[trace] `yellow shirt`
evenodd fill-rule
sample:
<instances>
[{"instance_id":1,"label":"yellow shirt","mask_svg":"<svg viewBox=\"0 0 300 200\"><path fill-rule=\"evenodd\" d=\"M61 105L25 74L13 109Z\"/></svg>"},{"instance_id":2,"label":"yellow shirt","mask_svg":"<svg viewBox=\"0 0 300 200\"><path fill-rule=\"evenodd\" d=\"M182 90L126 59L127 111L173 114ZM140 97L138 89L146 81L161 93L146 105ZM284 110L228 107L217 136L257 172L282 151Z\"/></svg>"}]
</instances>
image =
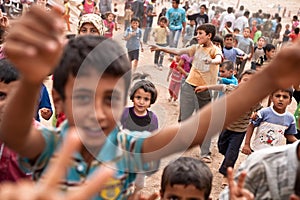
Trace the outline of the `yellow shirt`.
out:
<instances>
[{"instance_id":1,"label":"yellow shirt","mask_svg":"<svg viewBox=\"0 0 300 200\"><path fill-rule=\"evenodd\" d=\"M187 83L194 86L199 86L216 84L217 83L218 71L219 64L205 64L205 60L209 58L209 59L213 59L218 55L222 56L222 53L221 49L214 45L210 47L203 47L202 45L196 44L198 45L193 45L189 47L189 54L190 56L194 56L191 69L189 74L186 80Z\"/></svg>"}]
</instances>

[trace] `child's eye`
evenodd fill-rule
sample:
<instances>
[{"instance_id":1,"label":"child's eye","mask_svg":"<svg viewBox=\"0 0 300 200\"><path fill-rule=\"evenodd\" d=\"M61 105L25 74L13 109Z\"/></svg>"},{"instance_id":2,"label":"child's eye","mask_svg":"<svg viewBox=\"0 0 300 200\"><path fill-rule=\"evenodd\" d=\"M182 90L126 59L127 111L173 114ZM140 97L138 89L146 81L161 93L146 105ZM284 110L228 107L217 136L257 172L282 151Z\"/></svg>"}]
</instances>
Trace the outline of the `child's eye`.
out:
<instances>
[{"instance_id":1,"label":"child's eye","mask_svg":"<svg viewBox=\"0 0 300 200\"><path fill-rule=\"evenodd\" d=\"M0 101L2 101L6 99L7 95L6 93L2 92L0 92Z\"/></svg>"},{"instance_id":2,"label":"child's eye","mask_svg":"<svg viewBox=\"0 0 300 200\"><path fill-rule=\"evenodd\" d=\"M75 104L80 105L90 104L92 102L92 98L90 96L86 95L76 95L75 94L74 99Z\"/></svg>"},{"instance_id":3,"label":"child's eye","mask_svg":"<svg viewBox=\"0 0 300 200\"><path fill-rule=\"evenodd\" d=\"M99 31L96 29L91 29L91 31L89 32L93 33L97 33Z\"/></svg>"},{"instance_id":4,"label":"child's eye","mask_svg":"<svg viewBox=\"0 0 300 200\"><path fill-rule=\"evenodd\" d=\"M171 196L166 199L170 200L179 200L179 197L177 196Z\"/></svg>"},{"instance_id":5,"label":"child's eye","mask_svg":"<svg viewBox=\"0 0 300 200\"><path fill-rule=\"evenodd\" d=\"M143 97L139 96L135 96L134 99L135 97L138 101L139 100Z\"/></svg>"},{"instance_id":6,"label":"child's eye","mask_svg":"<svg viewBox=\"0 0 300 200\"><path fill-rule=\"evenodd\" d=\"M150 101L150 98L146 97L145 99L144 97L144 101Z\"/></svg>"}]
</instances>

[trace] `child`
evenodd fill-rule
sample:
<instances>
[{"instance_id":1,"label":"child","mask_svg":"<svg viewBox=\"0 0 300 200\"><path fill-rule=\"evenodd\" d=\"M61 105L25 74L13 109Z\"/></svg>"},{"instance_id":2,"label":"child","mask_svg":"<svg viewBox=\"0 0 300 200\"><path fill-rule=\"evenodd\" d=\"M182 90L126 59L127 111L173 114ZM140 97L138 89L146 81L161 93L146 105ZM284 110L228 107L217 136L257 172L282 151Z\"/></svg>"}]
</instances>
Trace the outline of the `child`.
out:
<instances>
[{"instance_id":1,"label":"child","mask_svg":"<svg viewBox=\"0 0 300 200\"><path fill-rule=\"evenodd\" d=\"M77 37L71 40L62 53L63 43L62 44L64 24L60 14L55 13L55 11L47 12L37 7L33 6L28 14L13 25L7 38L6 54L13 61L23 76L18 86L7 104L0 128L0 139L27 159L28 166L35 166L35 175L40 175L55 151L58 147L57 141L67 140L74 134L80 134L81 140L85 145L74 155L76 159L68 169L70 173L66 177L65 181L59 180L48 184L49 192L39 193L40 200L56 192L56 186L60 183L66 183L65 186L75 186L84 187L83 183L88 182L86 177L92 174L103 162L110 161L117 164L118 169L111 184L100 190L94 185L98 190L97 199L101 194L106 199L121 196L128 196L130 192L126 190L135 178L134 174L129 175L123 172L137 172L142 168L146 170L156 169L155 162L151 162L150 166L140 161L149 162L202 143L206 135L213 135L242 114L269 92L277 88L300 84L299 75L300 69L293 64L300 61L298 54L299 48L298 44L282 50L272 64L260 72L241 87L224 98L209 105L185 122L160 129L154 136L145 138L136 137L119 130L117 123L121 116L126 100L127 92L130 82L130 64L127 55L115 41L93 36ZM56 102L65 112L68 120L61 129L60 134L46 129L36 129L31 126L36 101L39 93L39 86L44 79L55 67L53 95L62 100ZM217 119L218 116L225 121L219 122L210 127L211 119ZM226 101L226 112L213 112L212 108L223 108ZM26 191L35 196L36 187L28 187ZM98 154L97 161L93 155L100 149L102 153ZM69 190L65 187L66 194L70 194ZM33 37L23 37L28 34ZM113 193L107 190L113 188ZM235 106L238 101L240 106ZM57 170L58 173L65 170ZM120 190L124 193L116 193ZM108 198L106 194L112 194ZM242 97L244 101L239 101Z\"/></svg>"},{"instance_id":2,"label":"child","mask_svg":"<svg viewBox=\"0 0 300 200\"><path fill-rule=\"evenodd\" d=\"M220 64L219 72L220 76L218 79L220 84L233 85L237 85L238 83L238 82L234 75L234 65L232 61L225 61Z\"/></svg>"},{"instance_id":3,"label":"child","mask_svg":"<svg viewBox=\"0 0 300 200\"><path fill-rule=\"evenodd\" d=\"M127 42L126 41L126 46L128 54L129 59L132 63L132 70L134 71L137 69L139 57L139 51L141 46L141 52L143 52L143 48L141 40L142 35L142 31L139 27L140 21L139 19L134 17L134 18L131 19L131 26L126 29L124 36L124 38Z\"/></svg>"},{"instance_id":4,"label":"child","mask_svg":"<svg viewBox=\"0 0 300 200\"><path fill-rule=\"evenodd\" d=\"M237 59L247 59L248 55L243 51L238 48L234 47L234 35L232 34L226 34L224 38L224 46L223 51L224 59L227 60L231 61L235 64Z\"/></svg>"},{"instance_id":5,"label":"child","mask_svg":"<svg viewBox=\"0 0 300 200\"><path fill-rule=\"evenodd\" d=\"M251 31L249 27L245 27L243 31L243 35L237 35L235 36L238 42L237 47L238 48L245 52L246 56L247 54L247 59L239 60L236 62L238 70L237 71L237 77L238 77L243 73L245 66L247 62L247 60L251 60L252 56L253 56L254 46L253 40L250 37L250 33Z\"/></svg>"},{"instance_id":6,"label":"child","mask_svg":"<svg viewBox=\"0 0 300 200\"><path fill-rule=\"evenodd\" d=\"M262 37L262 30L261 32L262 28L261 25L257 25L257 30L254 35L253 39L254 45L256 45L258 40L258 38Z\"/></svg>"},{"instance_id":7,"label":"child","mask_svg":"<svg viewBox=\"0 0 300 200\"><path fill-rule=\"evenodd\" d=\"M140 131L138 132L147 131L152 132L158 128L158 119L156 115L152 111L148 110L151 105L155 103L157 96L157 91L153 83L147 80L141 80L137 82L132 86L130 93L130 99L133 103L133 107L127 107L123 112L121 119L121 124L123 128L132 131ZM138 191L145 187L145 174L138 173L135 183L136 189Z\"/></svg>"},{"instance_id":8,"label":"child","mask_svg":"<svg viewBox=\"0 0 300 200\"><path fill-rule=\"evenodd\" d=\"M159 26L156 27L153 32L153 35L156 45L163 47L167 46L167 42L168 36L170 32L169 27L168 29L167 22L168 22L167 18L163 16L159 20ZM162 70L163 66L164 52L160 51L156 51L154 57L154 63L156 67L158 67L159 70Z\"/></svg>"},{"instance_id":9,"label":"child","mask_svg":"<svg viewBox=\"0 0 300 200\"><path fill-rule=\"evenodd\" d=\"M180 49L162 47L156 46L152 46L150 50L160 50L169 53L177 55L187 54L194 57L191 69L189 74L182 88L182 91L180 97L180 106L179 121L184 121L192 115L194 111L202 108L211 101L211 96L209 91L200 92L196 94L194 91L195 87L203 85L216 84L217 82L218 66L221 62L222 58L222 53L220 48L213 45L212 40L215 36L216 32L216 29L214 25L208 23L198 26L196 30L197 34L198 44L186 48ZM212 162L210 155L210 137L204 143L201 148L201 158L207 162Z\"/></svg>"},{"instance_id":10,"label":"child","mask_svg":"<svg viewBox=\"0 0 300 200\"><path fill-rule=\"evenodd\" d=\"M21 180L19 179L29 178L31 174L26 174L19 168L18 163L18 155L14 151L10 150L4 142L0 141L0 181L1 183L5 181L14 182ZM17 86L19 77L19 73L12 65L12 64L5 59L0 59L0 97L1 95L0 102L0 112L1 114L0 119L2 118L3 110L8 98L12 95L12 93Z\"/></svg>"},{"instance_id":11,"label":"child","mask_svg":"<svg viewBox=\"0 0 300 200\"><path fill-rule=\"evenodd\" d=\"M77 34L80 35L102 35L100 36L104 35L105 31L105 27L102 19L99 15L95 14L84 14L86 15L81 16L79 20L79 23L77 29Z\"/></svg>"},{"instance_id":12,"label":"child","mask_svg":"<svg viewBox=\"0 0 300 200\"><path fill-rule=\"evenodd\" d=\"M299 38L300 38L300 33L299 35L300 29L299 27L297 27L293 30L295 31L289 34L289 38L291 38L291 41L294 42Z\"/></svg>"},{"instance_id":13,"label":"child","mask_svg":"<svg viewBox=\"0 0 300 200\"><path fill-rule=\"evenodd\" d=\"M183 41L181 42L183 42L182 46L185 47L188 41L189 41L193 38L195 31L195 20L191 19L193 20L190 20L190 22L186 27L186 31L183 37Z\"/></svg>"},{"instance_id":14,"label":"child","mask_svg":"<svg viewBox=\"0 0 300 200\"><path fill-rule=\"evenodd\" d=\"M238 157L240 147L246 133L247 128L252 113L260 109L262 105L258 104L250 109L241 116L240 115L239 119L232 123L223 131L221 133L218 140L218 147L220 154L224 155L224 159L218 171L224 176L222 182L222 187L228 186L227 177L227 167L232 167L233 168ZM202 86L196 88L195 91L201 91L206 89L219 90L223 91L227 94L233 91L238 86L232 85L219 84L221 85L213 85L204 87ZM239 80L239 86L241 86L247 82L251 78L255 72L254 70L246 70L241 76Z\"/></svg>"},{"instance_id":15,"label":"child","mask_svg":"<svg viewBox=\"0 0 300 200\"><path fill-rule=\"evenodd\" d=\"M257 58L256 65L256 70L261 70L261 68L267 66L272 60L275 56L276 52L275 50L276 50L275 46L272 44L268 44L263 48L264 52L264 56L259 58L258 60ZM268 105L269 107L269 104Z\"/></svg>"},{"instance_id":16,"label":"child","mask_svg":"<svg viewBox=\"0 0 300 200\"><path fill-rule=\"evenodd\" d=\"M170 103L173 100L174 103L178 99L179 91L181 86L181 82L182 76L180 72L177 68L177 66L180 60L180 56L176 55L174 60L172 62L170 66L170 69L167 78L167 82L171 81L170 82L168 90L169 90L170 98L168 99ZM170 80L170 76L171 76L171 80Z\"/></svg>"},{"instance_id":17,"label":"child","mask_svg":"<svg viewBox=\"0 0 300 200\"><path fill-rule=\"evenodd\" d=\"M290 29L290 25L288 24L286 24L285 27L285 29L282 40L283 44L283 45L287 45L286 44L289 40L290 39L289 36L290 32L291 33Z\"/></svg>"},{"instance_id":18,"label":"child","mask_svg":"<svg viewBox=\"0 0 300 200\"><path fill-rule=\"evenodd\" d=\"M130 26L130 22L133 15L133 10L132 12L131 6L130 4L126 4L124 18L124 31L126 31L126 29Z\"/></svg>"},{"instance_id":19,"label":"child","mask_svg":"<svg viewBox=\"0 0 300 200\"><path fill-rule=\"evenodd\" d=\"M160 193L161 199L165 200L170 199L199 199L208 200L211 192L213 175L211 171L207 165L203 162L197 159L189 157L181 157L174 161L169 164L164 168L161 180L161 186Z\"/></svg>"},{"instance_id":20,"label":"child","mask_svg":"<svg viewBox=\"0 0 300 200\"><path fill-rule=\"evenodd\" d=\"M228 34L232 34L234 32L232 28L231 29L232 25L232 22L231 21L227 21L225 24L224 29L222 31L222 35L223 37Z\"/></svg>"},{"instance_id":21,"label":"child","mask_svg":"<svg viewBox=\"0 0 300 200\"><path fill-rule=\"evenodd\" d=\"M106 31L104 35L104 37L108 38L112 38L113 36L113 32L114 30L117 31L117 26L116 26L114 21L115 17L115 15L111 12L107 12L106 15L106 17L104 21L103 20L106 30Z\"/></svg>"},{"instance_id":22,"label":"child","mask_svg":"<svg viewBox=\"0 0 300 200\"><path fill-rule=\"evenodd\" d=\"M265 52L264 48L263 48L265 44L265 40L264 37L260 37L258 40L257 45L258 46L254 47L254 51L251 61L251 69L256 70L256 64L257 64L259 59L261 58L259 57L264 57L265 53Z\"/></svg>"},{"instance_id":23,"label":"child","mask_svg":"<svg viewBox=\"0 0 300 200\"><path fill-rule=\"evenodd\" d=\"M241 152L248 155L253 151L273 146L278 146L286 144L286 141L290 142L294 142L298 139L295 136L296 132L297 134L294 116L286 110L287 106L291 103L293 90L291 89L281 89L277 90L270 95L271 101L273 102L273 106L261 109L257 114L256 119L252 120L248 127L244 146ZM255 127L258 127L255 137L252 143L252 149L250 146L250 142L252 137L253 131Z\"/></svg>"},{"instance_id":24,"label":"child","mask_svg":"<svg viewBox=\"0 0 300 200\"><path fill-rule=\"evenodd\" d=\"M77 9L81 11L80 16L85 15L83 14L88 14L97 13L97 11L96 2L93 0L83 0L82 3L83 4L79 4L75 7L77 7ZM81 7L82 5L82 9Z\"/></svg>"}]
</instances>

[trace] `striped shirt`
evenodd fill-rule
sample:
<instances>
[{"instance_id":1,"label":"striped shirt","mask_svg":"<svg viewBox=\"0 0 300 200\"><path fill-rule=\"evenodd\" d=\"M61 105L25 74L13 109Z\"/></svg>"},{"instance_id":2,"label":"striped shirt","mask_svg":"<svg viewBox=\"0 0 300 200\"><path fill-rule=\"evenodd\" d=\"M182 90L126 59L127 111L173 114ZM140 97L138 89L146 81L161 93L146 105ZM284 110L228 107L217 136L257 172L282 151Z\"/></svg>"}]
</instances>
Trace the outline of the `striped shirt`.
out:
<instances>
[{"instance_id":1,"label":"striped shirt","mask_svg":"<svg viewBox=\"0 0 300 200\"><path fill-rule=\"evenodd\" d=\"M297 152L299 155L300 149L300 140L292 144L283 146L267 148L257 151L253 153L243 162L239 168L235 178L236 182L238 178L242 171L246 171L247 173L244 188L247 189L254 194L256 200L269 199L278 200L289 199L289 196L294 193L294 187L296 179L297 169L298 165L300 165L300 162L297 156ZM228 187L221 192L219 200L230 200Z\"/></svg>"}]
</instances>

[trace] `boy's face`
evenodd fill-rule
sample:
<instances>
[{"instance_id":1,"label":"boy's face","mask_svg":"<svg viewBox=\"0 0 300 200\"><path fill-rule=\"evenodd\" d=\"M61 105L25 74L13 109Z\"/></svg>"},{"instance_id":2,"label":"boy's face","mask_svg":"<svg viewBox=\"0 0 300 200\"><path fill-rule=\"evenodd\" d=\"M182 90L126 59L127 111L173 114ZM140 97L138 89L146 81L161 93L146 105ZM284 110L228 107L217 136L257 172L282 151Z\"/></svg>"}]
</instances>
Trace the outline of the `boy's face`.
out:
<instances>
[{"instance_id":1,"label":"boy's face","mask_svg":"<svg viewBox=\"0 0 300 200\"><path fill-rule=\"evenodd\" d=\"M177 5L176 1L172 1L172 7L176 9L177 7L178 9L178 3Z\"/></svg>"},{"instance_id":2,"label":"boy's face","mask_svg":"<svg viewBox=\"0 0 300 200\"><path fill-rule=\"evenodd\" d=\"M243 76L239 81L239 85L244 84L246 82L251 78L253 74L244 74Z\"/></svg>"},{"instance_id":3,"label":"boy's face","mask_svg":"<svg viewBox=\"0 0 300 200\"><path fill-rule=\"evenodd\" d=\"M243 36L246 38L248 38L250 35L250 30L247 28L245 28L243 32Z\"/></svg>"},{"instance_id":4,"label":"boy's face","mask_svg":"<svg viewBox=\"0 0 300 200\"><path fill-rule=\"evenodd\" d=\"M80 29L79 31L79 35L94 35L99 36L100 34L97 28L91 23L84 23Z\"/></svg>"},{"instance_id":5,"label":"boy's face","mask_svg":"<svg viewBox=\"0 0 300 200\"><path fill-rule=\"evenodd\" d=\"M149 92L145 92L145 90L141 88L139 88L135 93L133 99L134 108L135 114L137 114L139 116L143 116L147 114L147 112L146 110L150 107L151 97L151 93Z\"/></svg>"},{"instance_id":6,"label":"boy's face","mask_svg":"<svg viewBox=\"0 0 300 200\"><path fill-rule=\"evenodd\" d=\"M131 24L132 29L137 29L139 25L139 22L137 21L132 21Z\"/></svg>"},{"instance_id":7,"label":"boy's face","mask_svg":"<svg viewBox=\"0 0 300 200\"><path fill-rule=\"evenodd\" d=\"M260 38L257 43L257 46L262 47L263 47L263 46L265 42L266 41L262 38Z\"/></svg>"},{"instance_id":8,"label":"boy's face","mask_svg":"<svg viewBox=\"0 0 300 200\"><path fill-rule=\"evenodd\" d=\"M200 13L203 14L204 14L206 10L204 6L201 6L200 9Z\"/></svg>"},{"instance_id":9,"label":"boy's face","mask_svg":"<svg viewBox=\"0 0 300 200\"><path fill-rule=\"evenodd\" d=\"M224 43L225 47L233 47L233 38L231 37L227 37L226 39L225 37Z\"/></svg>"},{"instance_id":10,"label":"boy's face","mask_svg":"<svg viewBox=\"0 0 300 200\"><path fill-rule=\"evenodd\" d=\"M19 81L14 81L7 84L3 82L0 82L0 120L1 118L1 117L3 110L4 107L8 96L11 95L12 91L16 88Z\"/></svg>"},{"instance_id":11,"label":"boy's face","mask_svg":"<svg viewBox=\"0 0 300 200\"><path fill-rule=\"evenodd\" d=\"M228 78L232 76L233 72L232 70L228 70L223 66L219 68L220 77Z\"/></svg>"},{"instance_id":12,"label":"boy's face","mask_svg":"<svg viewBox=\"0 0 300 200\"><path fill-rule=\"evenodd\" d=\"M160 27L166 27L166 23L163 19L161 22L160 20Z\"/></svg>"},{"instance_id":13,"label":"boy's face","mask_svg":"<svg viewBox=\"0 0 300 200\"><path fill-rule=\"evenodd\" d=\"M188 186L176 184L172 186L168 185L167 184L164 194L161 194L161 199L164 200L205 200L204 191L201 191L198 189L193 185L188 185Z\"/></svg>"},{"instance_id":14,"label":"boy's face","mask_svg":"<svg viewBox=\"0 0 300 200\"><path fill-rule=\"evenodd\" d=\"M276 53L275 49L271 49L270 51L266 51L267 60L268 59L273 59L275 57Z\"/></svg>"},{"instance_id":15,"label":"boy's face","mask_svg":"<svg viewBox=\"0 0 300 200\"><path fill-rule=\"evenodd\" d=\"M273 108L276 112L281 113L279 114L285 113L287 107L291 102L292 100L289 93L285 91L279 90L275 92L274 92L272 96L271 95L271 100L273 103Z\"/></svg>"},{"instance_id":16,"label":"boy's face","mask_svg":"<svg viewBox=\"0 0 300 200\"><path fill-rule=\"evenodd\" d=\"M195 24L195 20L191 20L190 23L190 25L194 26Z\"/></svg>"},{"instance_id":17,"label":"boy's face","mask_svg":"<svg viewBox=\"0 0 300 200\"><path fill-rule=\"evenodd\" d=\"M101 76L95 68L86 69L86 74L76 77L70 76L65 87L65 100L62 104L70 126L75 126L81 128L85 139L82 143L91 148L96 147L101 148L106 136L116 127L116 122L120 119L125 103L125 86L124 79L104 74Z\"/></svg>"},{"instance_id":18,"label":"boy's face","mask_svg":"<svg viewBox=\"0 0 300 200\"><path fill-rule=\"evenodd\" d=\"M205 34L207 33L203 30L197 30L197 35L196 37L198 41L198 44L209 44L207 43L211 42L211 34Z\"/></svg>"}]
</instances>

